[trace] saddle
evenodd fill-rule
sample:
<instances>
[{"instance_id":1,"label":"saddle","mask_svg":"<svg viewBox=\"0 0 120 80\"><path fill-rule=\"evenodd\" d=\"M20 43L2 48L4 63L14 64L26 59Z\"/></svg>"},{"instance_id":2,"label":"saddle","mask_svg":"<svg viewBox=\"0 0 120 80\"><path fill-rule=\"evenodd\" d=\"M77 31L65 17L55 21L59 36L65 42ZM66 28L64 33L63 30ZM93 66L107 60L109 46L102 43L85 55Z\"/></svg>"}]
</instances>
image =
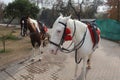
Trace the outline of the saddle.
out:
<instances>
[{"instance_id":1,"label":"saddle","mask_svg":"<svg viewBox=\"0 0 120 80\"><path fill-rule=\"evenodd\" d=\"M100 39L99 35L100 37L100 31L96 26L95 24L88 22L90 23L87 23L89 31L90 31L91 36L93 44L93 48L97 45Z\"/></svg>"},{"instance_id":2,"label":"saddle","mask_svg":"<svg viewBox=\"0 0 120 80\"><path fill-rule=\"evenodd\" d=\"M42 33L46 33L48 31L46 26L45 25L45 24L40 21L37 21L39 25L39 28Z\"/></svg>"},{"instance_id":3,"label":"saddle","mask_svg":"<svg viewBox=\"0 0 120 80\"><path fill-rule=\"evenodd\" d=\"M41 32L39 33L41 34L40 38L44 40L46 35L46 33L48 30L44 23L40 22L42 21L37 21L39 25L39 28Z\"/></svg>"}]
</instances>

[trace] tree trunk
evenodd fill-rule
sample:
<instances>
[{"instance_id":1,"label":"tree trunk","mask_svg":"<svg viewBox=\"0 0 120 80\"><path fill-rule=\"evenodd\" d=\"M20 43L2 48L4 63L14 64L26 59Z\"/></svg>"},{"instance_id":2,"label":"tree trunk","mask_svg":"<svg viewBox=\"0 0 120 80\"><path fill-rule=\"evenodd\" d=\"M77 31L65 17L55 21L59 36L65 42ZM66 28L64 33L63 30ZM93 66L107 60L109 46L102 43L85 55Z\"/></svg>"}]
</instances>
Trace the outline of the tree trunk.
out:
<instances>
[{"instance_id":1,"label":"tree trunk","mask_svg":"<svg viewBox=\"0 0 120 80\"><path fill-rule=\"evenodd\" d=\"M4 35L2 38L3 50L4 53L6 50L5 42L6 40Z\"/></svg>"},{"instance_id":2,"label":"tree trunk","mask_svg":"<svg viewBox=\"0 0 120 80\"><path fill-rule=\"evenodd\" d=\"M10 20L6 26L7 28L11 22L15 19L15 16L13 16L11 20Z\"/></svg>"}]
</instances>

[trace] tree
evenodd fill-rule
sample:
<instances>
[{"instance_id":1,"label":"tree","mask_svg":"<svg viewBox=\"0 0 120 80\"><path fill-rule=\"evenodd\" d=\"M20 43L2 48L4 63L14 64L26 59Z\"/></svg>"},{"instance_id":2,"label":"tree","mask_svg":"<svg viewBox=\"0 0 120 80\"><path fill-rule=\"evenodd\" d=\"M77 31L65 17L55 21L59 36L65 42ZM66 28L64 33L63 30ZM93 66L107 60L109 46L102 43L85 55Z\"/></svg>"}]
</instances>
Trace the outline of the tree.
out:
<instances>
[{"instance_id":1,"label":"tree","mask_svg":"<svg viewBox=\"0 0 120 80\"><path fill-rule=\"evenodd\" d=\"M0 2L0 21L1 21L4 15L3 12L6 5L2 2Z\"/></svg>"},{"instance_id":2,"label":"tree","mask_svg":"<svg viewBox=\"0 0 120 80\"><path fill-rule=\"evenodd\" d=\"M53 8L52 9L48 9L44 8L43 7L41 15L39 16L39 20L40 20L45 23L48 27L51 27L56 19L59 15L59 13L63 13L65 16L69 11L62 0L57 0L56 3L53 4ZM48 0L44 0L46 1Z\"/></svg>"},{"instance_id":3,"label":"tree","mask_svg":"<svg viewBox=\"0 0 120 80\"><path fill-rule=\"evenodd\" d=\"M28 0L17 0L13 1L11 4L10 2L6 8L5 6L5 13L6 17L11 18L17 17L20 18L20 17L28 15L34 18L36 18L38 13L39 13L39 7L34 4L36 3L32 3Z\"/></svg>"},{"instance_id":4,"label":"tree","mask_svg":"<svg viewBox=\"0 0 120 80\"><path fill-rule=\"evenodd\" d=\"M2 53L6 52L6 41L9 40L19 40L18 37L15 36L11 33L13 33L15 28L12 29L6 33L4 32L3 31L0 35L0 41L2 42L3 48L4 49L0 50L0 53ZM6 28L2 29L5 30L9 30Z\"/></svg>"},{"instance_id":5,"label":"tree","mask_svg":"<svg viewBox=\"0 0 120 80\"><path fill-rule=\"evenodd\" d=\"M87 0L80 0L82 1L78 0L78 3L76 3L72 0L69 0L68 3L68 8L70 8L66 11L71 13L72 13L73 17L79 19L80 20L82 18L88 18L86 19L91 18L95 18L95 14L97 11L97 7L102 4L105 3L101 0L93 0L95 1ZM71 11L69 11L69 10L70 10Z\"/></svg>"},{"instance_id":6,"label":"tree","mask_svg":"<svg viewBox=\"0 0 120 80\"><path fill-rule=\"evenodd\" d=\"M51 27L54 21L54 17L52 15L52 10L50 9L46 9L44 8L41 14L42 15L40 15L38 20L42 21L43 22L49 27Z\"/></svg>"},{"instance_id":7,"label":"tree","mask_svg":"<svg viewBox=\"0 0 120 80\"><path fill-rule=\"evenodd\" d=\"M59 15L59 13L62 13L64 15L68 15L72 14L72 18L75 18L79 20L82 18L88 18L86 19L91 18L95 18L94 14L97 12L97 7L102 4L103 4L102 0L96 0L92 2L91 3L87 2L88 0L84 1L86 0L81 0L82 1L78 0L78 4L77 2L76 4L74 0L66 0L68 1L64 0L56 0L56 3L54 3L52 9L48 9L44 8L42 11L41 15L40 16L40 20L41 20L46 23L50 28L51 26ZM89 0L90 2L92 0ZM44 0L46 1L48 0ZM84 6L86 7L83 7Z\"/></svg>"},{"instance_id":8,"label":"tree","mask_svg":"<svg viewBox=\"0 0 120 80\"><path fill-rule=\"evenodd\" d=\"M109 11L109 18L110 18L120 21L120 0L108 0L108 5L109 5L111 9Z\"/></svg>"}]
</instances>

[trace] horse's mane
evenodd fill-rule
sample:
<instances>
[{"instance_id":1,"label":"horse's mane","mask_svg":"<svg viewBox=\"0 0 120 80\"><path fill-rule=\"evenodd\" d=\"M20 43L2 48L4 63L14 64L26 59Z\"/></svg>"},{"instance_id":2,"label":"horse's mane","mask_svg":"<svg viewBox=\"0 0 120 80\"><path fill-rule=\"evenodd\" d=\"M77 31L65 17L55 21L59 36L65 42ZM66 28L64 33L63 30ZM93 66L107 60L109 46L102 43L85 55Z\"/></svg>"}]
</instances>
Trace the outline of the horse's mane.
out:
<instances>
[{"instance_id":1,"label":"horse's mane","mask_svg":"<svg viewBox=\"0 0 120 80\"><path fill-rule=\"evenodd\" d=\"M86 24L82 22L77 20L78 19L69 19L67 22L67 27L71 27L69 28L74 29L74 27L79 27L79 30L83 32L85 32L87 25Z\"/></svg>"},{"instance_id":2,"label":"horse's mane","mask_svg":"<svg viewBox=\"0 0 120 80\"><path fill-rule=\"evenodd\" d=\"M36 27L39 33L40 31L39 26L37 20L30 18L29 21L30 24L33 24L34 22L35 29Z\"/></svg>"}]
</instances>

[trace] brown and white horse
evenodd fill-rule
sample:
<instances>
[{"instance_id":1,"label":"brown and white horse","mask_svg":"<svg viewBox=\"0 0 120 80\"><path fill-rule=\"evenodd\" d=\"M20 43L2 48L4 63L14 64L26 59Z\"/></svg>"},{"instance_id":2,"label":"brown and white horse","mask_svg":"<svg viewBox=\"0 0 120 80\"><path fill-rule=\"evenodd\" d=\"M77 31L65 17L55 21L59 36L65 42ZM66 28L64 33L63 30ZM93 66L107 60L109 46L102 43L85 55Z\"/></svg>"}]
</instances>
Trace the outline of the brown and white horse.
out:
<instances>
[{"instance_id":1,"label":"brown and white horse","mask_svg":"<svg viewBox=\"0 0 120 80\"><path fill-rule=\"evenodd\" d=\"M88 67L90 67L90 62L91 54L93 53L97 46L99 42L100 36L99 29L96 28L96 31L98 31L97 39L94 38L94 40L97 40L96 43L93 43L90 31L88 27L89 26L84 23L77 20L70 19L70 16L66 17L62 17L64 16L61 14L54 23L53 25L52 32L50 40L50 46L49 44L50 50L50 52L53 54L57 54L57 51L60 50L67 53L74 51L75 51L75 55L76 67L77 69L78 67L78 62L79 64L82 59L83 61L83 67L81 73L82 71L82 80L86 80L86 63L88 63ZM72 49L64 48L63 46L63 42L70 40L74 43L74 48ZM78 80L76 74L75 75L74 79L76 80L76 79ZM76 71L78 69L74 70Z\"/></svg>"},{"instance_id":2,"label":"brown and white horse","mask_svg":"<svg viewBox=\"0 0 120 80\"><path fill-rule=\"evenodd\" d=\"M27 35L31 36L30 37L33 48L33 59L31 60L34 60L35 54L35 48L39 48L40 51L40 47L42 43L42 47L45 47L47 43L49 36L49 34L45 31L47 31L47 27L42 23L36 20L32 19L29 17L23 17L20 22L21 26L21 36L25 37L23 36ZM30 33L28 35L27 31L28 29ZM44 53L42 51L39 53ZM39 58L42 59L42 57Z\"/></svg>"}]
</instances>

